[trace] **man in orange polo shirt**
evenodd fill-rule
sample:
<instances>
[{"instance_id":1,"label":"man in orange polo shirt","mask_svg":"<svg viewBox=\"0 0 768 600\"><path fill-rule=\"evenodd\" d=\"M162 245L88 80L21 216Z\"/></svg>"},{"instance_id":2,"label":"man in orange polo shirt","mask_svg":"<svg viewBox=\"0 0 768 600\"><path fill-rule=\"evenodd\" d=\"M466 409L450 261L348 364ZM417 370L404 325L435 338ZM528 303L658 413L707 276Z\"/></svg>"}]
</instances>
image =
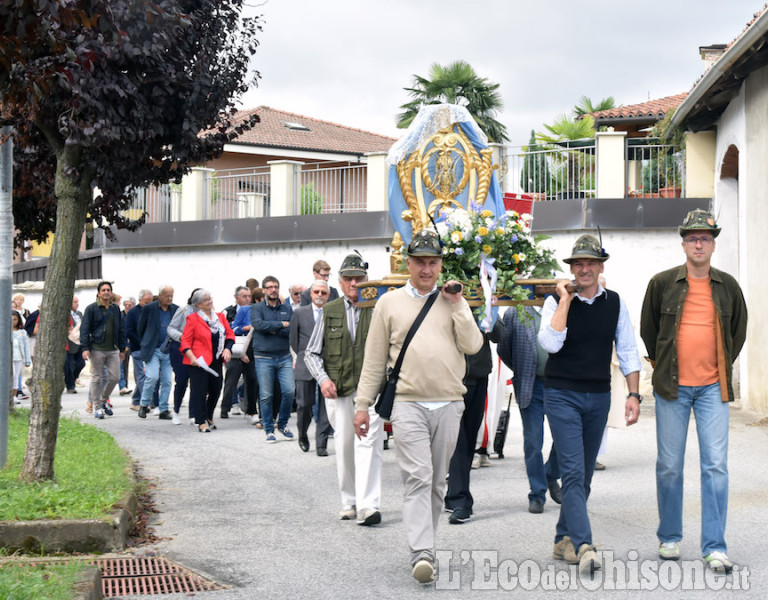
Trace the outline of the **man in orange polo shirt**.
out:
<instances>
[{"instance_id":1,"label":"man in orange polo shirt","mask_svg":"<svg viewBox=\"0 0 768 600\"><path fill-rule=\"evenodd\" d=\"M679 230L686 259L685 264L657 274L649 282L641 314L641 335L648 351L648 358L654 366L653 383L656 403L657 445L658 451L656 469L658 510L660 522L657 532L660 558L676 560L680 557L680 542L682 538L683 470L686 437L691 410L695 416L700 449L702 521L701 549L706 565L716 572L730 572L732 568L724 538L728 498L728 470L727 466L729 411L729 402L733 401L732 366L746 339L747 310L740 286L733 277L712 267L710 262L720 230L709 212L697 209L688 213Z\"/></svg>"}]
</instances>

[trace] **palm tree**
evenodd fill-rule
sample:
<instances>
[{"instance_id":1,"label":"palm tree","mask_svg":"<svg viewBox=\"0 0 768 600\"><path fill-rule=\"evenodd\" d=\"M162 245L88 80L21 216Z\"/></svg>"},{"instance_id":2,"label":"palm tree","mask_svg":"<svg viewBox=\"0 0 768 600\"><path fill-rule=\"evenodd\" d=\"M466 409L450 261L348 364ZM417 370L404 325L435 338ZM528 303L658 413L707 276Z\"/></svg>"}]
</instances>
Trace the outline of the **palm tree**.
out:
<instances>
[{"instance_id":1,"label":"palm tree","mask_svg":"<svg viewBox=\"0 0 768 600\"><path fill-rule=\"evenodd\" d=\"M413 99L400 107L404 111L396 116L397 128L408 128L422 106L431 104L448 103L465 106L490 141L499 143L508 140L506 127L494 118L504 105L498 92L499 84L489 82L486 78L479 77L469 63L462 61L456 61L444 67L436 62L432 64L427 78L415 75L411 88L404 88Z\"/></svg>"},{"instance_id":2,"label":"palm tree","mask_svg":"<svg viewBox=\"0 0 768 600\"><path fill-rule=\"evenodd\" d=\"M610 96L601 100L598 104L594 104L590 98L586 96L582 96L577 104L572 109L573 113L577 118L597 112L605 110L609 110L617 107L614 97Z\"/></svg>"},{"instance_id":3,"label":"palm tree","mask_svg":"<svg viewBox=\"0 0 768 600\"><path fill-rule=\"evenodd\" d=\"M551 125L544 124L549 133L536 133L536 140L541 143L567 149L566 158L562 166L564 173L555 179L561 183L564 179L565 187L568 197L572 197L573 193L578 190L583 176L587 174L591 161L582 156L582 152L570 149L575 141L594 138L595 134L594 127L594 119L590 114L586 114L580 119L573 118L566 115L559 115Z\"/></svg>"}]
</instances>

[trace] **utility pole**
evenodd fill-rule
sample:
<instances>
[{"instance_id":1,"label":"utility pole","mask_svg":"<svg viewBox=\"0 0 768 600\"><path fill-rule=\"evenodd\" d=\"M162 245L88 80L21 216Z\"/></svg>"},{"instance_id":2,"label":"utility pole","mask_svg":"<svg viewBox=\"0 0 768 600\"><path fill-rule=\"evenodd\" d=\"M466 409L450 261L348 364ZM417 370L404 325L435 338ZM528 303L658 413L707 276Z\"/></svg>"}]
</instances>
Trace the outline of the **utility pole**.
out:
<instances>
[{"instance_id":1,"label":"utility pole","mask_svg":"<svg viewBox=\"0 0 768 600\"><path fill-rule=\"evenodd\" d=\"M12 373L8 366L12 364L10 307L12 294L13 264L13 235L12 192L13 156L12 128L4 125L0 130L0 315L6 314L5 318L0 318L0 469L5 467L7 461L9 429L9 403Z\"/></svg>"}]
</instances>

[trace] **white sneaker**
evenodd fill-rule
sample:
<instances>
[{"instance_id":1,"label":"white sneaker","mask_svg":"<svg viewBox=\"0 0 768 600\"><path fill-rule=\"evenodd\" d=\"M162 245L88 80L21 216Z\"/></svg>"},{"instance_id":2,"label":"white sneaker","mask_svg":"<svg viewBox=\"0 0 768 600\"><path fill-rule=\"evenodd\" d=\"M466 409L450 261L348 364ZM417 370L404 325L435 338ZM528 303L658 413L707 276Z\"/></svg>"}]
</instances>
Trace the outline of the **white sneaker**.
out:
<instances>
[{"instance_id":1,"label":"white sneaker","mask_svg":"<svg viewBox=\"0 0 768 600\"><path fill-rule=\"evenodd\" d=\"M189 418L189 424L191 425L195 425L196 423L195 424L195 419L193 418Z\"/></svg>"},{"instance_id":2,"label":"white sneaker","mask_svg":"<svg viewBox=\"0 0 768 600\"><path fill-rule=\"evenodd\" d=\"M480 467L490 467L491 465L491 460L489 455L487 454L480 454L479 457L480 457L479 464Z\"/></svg>"},{"instance_id":3,"label":"white sneaker","mask_svg":"<svg viewBox=\"0 0 768 600\"><path fill-rule=\"evenodd\" d=\"M181 423L179 413L176 412L172 412L172 421L174 425L180 425Z\"/></svg>"},{"instance_id":4,"label":"white sneaker","mask_svg":"<svg viewBox=\"0 0 768 600\"><path fill-rule=\"evenodd\" d=\"M667 542L660 544L658 553L660 558L664 560L678 560L680 557L680 542Z\"/></svg>"},{"instance_id":5,"label":"white sneaker","mask_svg":"<svg viewBox=\"0 0 768 600\"><path fill-rule=\"evenodd\" d=\"M733 565L724 552L718 551L714 551L704 557L704 561L711 570L718 573L729 573L733 570Z\"/></svg>"},{"instance_id":6,"label":"white sneaker","mask_svg":"<svg viewBox=\"0 0 768 600\"><path fill-rule=\"evenodd\" d=\"M152 415L157 416L161 413L160 412L159 407L155 407L153 411L152 410Z\"/></svg>"},{"instance_id":7,"label":"white sneaker","mask_svg":"<svg viewBox=\"0 0 768 600\"><path fill-rule=\"evenodd\" d=\"M471 466L472 469L476 469L480 467L480 455L476 454L475 454L472 461Z\"/></svg>"},{"instance_id":8,"label":"white sneaker","mask_svg":"<svg viewBox=\"0 0 768 600\"><path fill-rule=\"evenodd\" d=\"M231 410L230 413L230 414L235 415L240 415L242 414L240 409L238 405L233 405Z\"/></svg>"}]
</instances>

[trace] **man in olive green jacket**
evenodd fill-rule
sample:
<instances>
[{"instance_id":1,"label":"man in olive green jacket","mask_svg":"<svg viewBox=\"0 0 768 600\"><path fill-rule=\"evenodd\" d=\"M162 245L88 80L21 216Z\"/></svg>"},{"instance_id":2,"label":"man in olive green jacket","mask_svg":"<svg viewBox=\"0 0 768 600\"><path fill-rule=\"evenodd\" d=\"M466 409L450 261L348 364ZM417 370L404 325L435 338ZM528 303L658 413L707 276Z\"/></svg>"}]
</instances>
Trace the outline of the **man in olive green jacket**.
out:
<instances>
[{"instance_id":1,"label":"man in olive green jacket","mask_svg":"<svg viewBox=\"0 0 768 600\"><path fill-rule=\"evenodd\" d=\"M649 282L641 314L641 333L654 369L653 377L654 395L656 399L657 455L656 475L659 518L659 556L663 559L679 559L682 535L683 469L686 438L691 409L695 415L701 459L702 517L701 551L706 565L716 572L729 572L733 567L726 554L725 531L728 496L727 450L728 446L729 402L733 401L732 366L746 339L747 309L740 287L733 277L712 267L710 262L720 230L709 212L698 209L689 212L679 230L686 259L685 264L657 274Z\"/></svg>"},{"instance_id":2,"label":"man in olive green jacket","mask_svg":"<svg viewBox=\"0 0 768 600\"><path fill-rule=\"evenodd\" d=\"M359 254L353 253L345 258L339 271L339 282L343 296L324 305L322 318L317 321L305 351L304 359L309 372L316 381L325 400L329 420L334 430L334 442L342 506L339 517L342 521L356 519L359 525L374 525L380 523L381 473L383 458L383 422L371 408L371 428L368 437L356 439L353 422L355 414L355 400L373 308L362 308L358 306L359 291L355 284L367 281L367 265Z\"/></svg>"}]
</instances>

